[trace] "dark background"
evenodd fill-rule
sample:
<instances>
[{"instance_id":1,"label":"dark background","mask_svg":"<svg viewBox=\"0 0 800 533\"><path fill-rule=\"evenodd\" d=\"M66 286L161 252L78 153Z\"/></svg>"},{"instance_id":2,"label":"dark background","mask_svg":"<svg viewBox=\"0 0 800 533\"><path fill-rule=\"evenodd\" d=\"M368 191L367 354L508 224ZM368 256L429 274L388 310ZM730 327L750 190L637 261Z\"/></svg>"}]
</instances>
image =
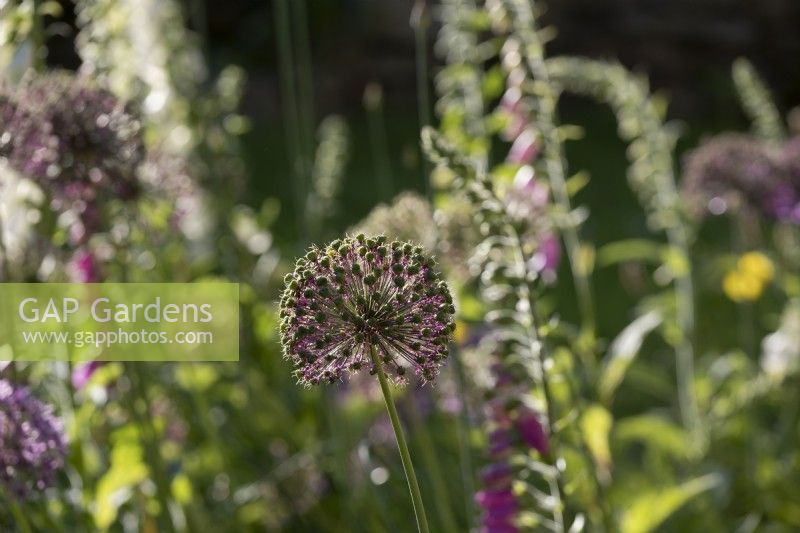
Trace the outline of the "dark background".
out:
<instances>
[{"instance_id":1,"label":"dark background","mask_svg":"<svg viewBox=\"0 0 800 533\"><path fill-rule=\"evenodd\" d=\"M573 54L620 61L627 67L650 77L653 90L665 94L671 103L669 116L683 124L677 164L680 169L680 153L706 135L728 129L746 130L748 126L738 104L730 75L731 62L741 55L750 59L771 87L781 111L786 112L800 102L800 0L552 0L543 19L559 31L548 49L550 55ZM313 73L315 124L331 113L344 115L351 131L350 152L338 210L330 226L331 233L346 231L376 204L405 189L424 190L424 180L418 147L419 129L414 37L409 21L414 0L307 0L306 6ZM243 67L249 76L241 108L253 123L242 144L251 180L245 200L257 207L264 198L278 198L282 210L273 232L286 250L301 249L310 236L298 233L295 201L283 123L274 2L256 0L186 1L187 25L201 35L213 70L232 63ZM570 171L589 170L593 179L576 199L576 204L587 207L592 215L582 229L586 238L598 245L625 238L650 238L642 211L627 185L625 147L617 138L614 117L605 107L569 97L562 102L561 120L584 127L586 137L567 146ZM384 90L384 122L393 181L390 194L381 196L376 186L376 160L363 99L365 85L375 82ZM608 333L620 330L629 318L626 312L639 298L634 292L621 299L617 288L622 281L620 272L608 269L595 273L597 300L605 302L600 327ZM79 64L68 30L49 40L50 63L75 68ZM438 24L436 1L427 4L433 21L427 33L431 83L440 62L433 51ZM707 235L706 244L722 241L725 228ZM70 3L64 0L67 26L72 23ZM734 319L721 310L716 318L722 322Z\"/></svg>"}]
</instances>

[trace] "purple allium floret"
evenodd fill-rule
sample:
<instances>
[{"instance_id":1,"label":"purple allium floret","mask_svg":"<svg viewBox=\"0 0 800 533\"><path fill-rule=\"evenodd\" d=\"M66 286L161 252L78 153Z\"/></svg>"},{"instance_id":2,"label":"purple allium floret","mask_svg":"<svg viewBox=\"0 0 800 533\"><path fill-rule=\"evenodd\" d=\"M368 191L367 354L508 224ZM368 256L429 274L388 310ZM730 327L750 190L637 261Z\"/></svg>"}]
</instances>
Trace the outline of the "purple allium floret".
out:
<instances>
[{"instance_id":1,"label":"purple allium floret","mask_svg":"<svg viewBox=\"0 0 800 533\"><path fill-rule=\"evenodd\" d=\"M97 200L106 197L129 199L137 192L137 170L145 156L139 120L111 93L87 79L64 72L26 77L18 87L0 89L0 154L12 168L36 182L51 194L56 211L72 209L79 214L87 232L91 233L97 221Z\"/></svg>"},{"instance_id":2,"label":"purple allium floret","mask_svg":"<svg viewBox=\"0 0 800 533\"><path fill-rule=\"evenodd\" d=\"M0 380L0 483L6 486L16 497L26 498L53 485L57 472L64 466L67 449L66 440L61 422L53 413L53 408L34 397L28 388L15 385L5 380Z\"/></svg>"},{"instance_id":3,"label":"purple allium floret","mask_svg":"<svg viewBox=\"0 0 800 533\"><path fill-rule=\"evenodd\" d=\"M449 289L436 270L434 261L418 246L402 241L388 242L385 236L370 238L359 235L336 240L323 248L314 247L296 263L295 271L285 277L286 288L281 300L281 337L285 356L294 362L299 383L307 384L338 381L346 374L365 369L375 372L371 359L371 349L375 349L387 373L397 382L405 382L409 370L425 381L434 380L447 355L450 338L455 327L453 319L454 307Z\"/></svg>"}]
</instances>

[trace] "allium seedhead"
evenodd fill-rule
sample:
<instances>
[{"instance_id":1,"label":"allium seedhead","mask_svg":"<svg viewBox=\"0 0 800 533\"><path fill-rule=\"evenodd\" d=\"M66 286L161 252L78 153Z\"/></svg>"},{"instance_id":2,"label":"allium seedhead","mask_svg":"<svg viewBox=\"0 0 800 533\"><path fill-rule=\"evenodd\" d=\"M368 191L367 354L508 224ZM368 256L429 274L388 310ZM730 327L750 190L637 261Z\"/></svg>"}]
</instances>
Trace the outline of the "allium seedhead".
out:
<instances>
[{"instance_id":1,"label":"allium seedhead","mask_svg":"<svg viewBox=\"0 0 800 533\"><path fill-rule=\"evenodd\" d=\"M402 241L388 242L384 236L368 238L361 234L332 242L324 248L312 247L308 253L297 261L294 272L285 278L286 287L280 305L282 344L286 357L296 363L298 380L305 385L337 381L347 373L367 369L374 371L370 351L373 346L387 373L399 382L404 381L410 369L425 381L433 380L447 355L450 337L455 327L453 319L454 308L449 289L436 270L434 261L418 246Z\"/></svg>"},{"instance_id":2,"label":"allium seedhead","mask_svg":"<svg viewBox=\"0 0 800 533\"><path fill-rule=\"evenodd\" d=\"M93 218L92 207L98 197L109 196L125 199L132 197L137 189L137 169L144 155L140 123L115 96L85 79L66 73L52 73L47 75L25 78L17 88L0 90L0 155L8 161L11 167L37 183L52 194L56 209L74 208L77 204L79 214Z\"/></svg>"},{"instance_id":3,"label":"allium seedhead","mask_svg":"<svg viewBox=\"0 0 800 533\"><path fill-rule=\"evenodd\" d=\"M419 243L427 249L433 249L437 244L437 230L432 208L430 202L419 194L412 192L403 192L394 198L391 203L378 205L351 231L355 233L376 234L386 234L388 238Z\"/></svg>"},{"instance_id":4,"label":"allium seedhead","mask_svg":"<svg viewBox=\"0 0 800 533\"><path fill-rule=\"evenodd\" d=\"M769 201L771 195L782 179L782 169L777 159L766 145L745 135L731 134L714 137L687 156L684 172L684 192L690 204L699 211L708 210L716 214L720 214L741 204L746 204L757 210L763 209Z\"/></svg>"},{"instance_id":5,"label":"allium seedhead","mask_svg":"<svg viewBox=\"0 0 800 533\"><path fill-rule=\"evenodd\" d=\"M768 212L775 218L782 221L800 225L800 135L790 140L784 145L780 154L780 160L785 173L786 179L773 190L768 206Z\"/></svg>"},{"instance_id":6,"label":"allium seedhead","mask_svg":"<svg viewBox=\"0 0 800 533\"><path fill-rule=\"evenodd\" d=\"M16 386L5 380L0 380L0 482L8 488L17 497L24 498L33 492L43 490L53 484L57 471L63 467L66 454L66 441L61 423L54 415L51 407L36 399L27 388Z\"/></svg>"}]
</instances>

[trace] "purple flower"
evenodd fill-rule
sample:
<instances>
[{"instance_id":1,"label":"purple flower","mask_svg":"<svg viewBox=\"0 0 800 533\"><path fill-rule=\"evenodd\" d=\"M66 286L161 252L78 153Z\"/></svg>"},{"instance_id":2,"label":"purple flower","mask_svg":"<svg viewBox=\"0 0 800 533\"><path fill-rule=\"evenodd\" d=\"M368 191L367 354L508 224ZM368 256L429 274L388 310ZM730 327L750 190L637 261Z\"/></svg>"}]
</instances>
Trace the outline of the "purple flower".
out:
<instances>
[{"instance_id":1,"label":"purple flower","mask_svg":"<svg viewBox=\"0 0 800 533\"><path fill-rule=\"evenodd\" d=\"M512 472L508 464L504 462L499 462L490 464L481 469L480 476L483 485L490 489L510 484Z\"/></svg>"},{"instance_id":2,"label":"purple flower","mask_svg":"<svg viewBox=\"0 0 800 533\"><path fill-rule=\"evenodd\" d=\"M771 195L768 208L776 219L795 224L800 224L800 135L789 140L783 147L780 154L780 162L785 174L786 179L775 188Z\"/></svg>"},{"instance_id":3,"label":"purple flower","mask_svg":"<svg viewBox=\"0 0 800 533\"><path fill-rule=\"evenodd\" d=\"M495 457L502 457L511 450L512 444L512 440L511 435L507 429L496 429L489 434L489 447L488 451L490 456Z\"/></svg>"},{"instance_id":4,"label":"purple flower","mask_svg":"<svg viewBox=\"0 0 800 533\"><path fill-rule=\"evenodd\" d=\"M545 455L548 453L549 445L547 435L537 415L529 409L525 408L521 408L515 424L516 428L525 444L531 448L536 449L540 454Z\"/></svg>"},{"instance_id":5,"label":"purple flower","mask_svg":"<svg viewBox=\"0 0 800 533\"><path fill-rule=\"evenodd\" d=\"M98 368L102 367L105 363L98 361L91 361L76 365L71 374L71 380L73 387L77 390L84 388Z\"/></svg>"},{"instance_id":6,"label":"purple flower","mask_svg":"<svg viewBox=\"0 0 800 533\"><path fill-rule=\"evenodd\" d=\"M71 210L78 214L83 230L72 232L83 240L96 230L99 219L98 202L105 198L131 199L137 191L137 172L144 155L140 123L115 96L86 79L63 72L25 78L16 89L0 92L0 153L14 169L36 182L51 195L54 209L58 211Z\"/></svg>"},{"instance_id":7,"label":"purple flower","mask_svg":"<svg viewBox=\"0 0 800 533\"><path fill-rule=\"evenodd\" d=\"M89 251L83 249L76 252L73 256L68 266L68 271L73 282L80 283L93 283L101 281L101 276L95 258Z\"/></svg>"},{"instance_id":8,"label":"purple flower","mask_svg":"<svg viewBox=\"0 0 800 533\"><path fill-rule=\"evenodd\" d=\"M61 422L54 416L52 407L43 403L33 396L28 388L14 385L6 380L0 380L0 482L19 498L27 498L33 493L42 491L54 483L56 474L64 465L67 451L66 441Z\"/></svg>"},{"instance_id":9,"label":"purple flower","mask_svg":"<svg viewBox=\"0 0 800 533\"><path fill-rule=\"evenodd\" d=\"M512 145L507 157L507 161L511 163L522 164L527 164L534 160L538 154L539 150L539 144L537 135L532 128L526 128L517 136Z\"/></svg>"},{"instance_id":10,"label":"purple flower","mask_svg":"<svg viewBox=\"0 0 800 533\"><path fill-rule=\"evenodd\" d=\"M449 341L455 326L453 320L454 306L448 287L434 268L434 261L419 247L399 241L388 243L385 237L368 238L360 235L334 241L324 248L313 247L305 256L297 261L294 273L285 277L286 288L281 300L281 338L285 356L296 364L299 382L306 384L317 384L325 381L334 382L348 372L356 372L365 367L373 371L370 352L374 348L390 375L401 382L409 368L424 380L433 380L447 355Z\"/></svg>"},{"instance_id":11,"label":"purple flower","mask_svg":"<svg viewBox=\"0 0 800 533\"><path fill-rule=\"evenodd\" d=\"M518 501L510 488L503 488L501 489L492 489L478 492L475 496L475 501L484 511L482 519L482 527L481 531L488 533L493 533L516 532L517 528L514 524L514 519L518 510Z\"/></svg>"},{"instance_id":12,"label":"purple flower","mask_svg":"<svg viewBox=\"0 0 800 533\"><path fill-rule=\"evenodd\" d=\"M745 135L735 134L728 134L711 138L687 156L684 168L683 189L686 199L693 208L699 212L708 211L714 214L721 214L728 210L746 206L759 211L768 210L771 198L776 188L783 180L783 171L778 160L766 145Z\"/></svg>"},{"instance_id":13,"label":"purple flower","mask_svg":"<svg viewBox=\"0 0 800 533\"><path fill-rule=\"evenodd\" d=\"M529 261L529 266L533 271L553 275L557 270L561 260L561 247L558 238L554 234L550 233L544 236L536 251Z\"/></svg>"},{"instance_id":14,"label":"purple flower","mask_svg":"<svg viewBox=\"0 0 800 533\"><path fill-rule=\"evenodd\" d=\"M505 128L502 132L502 138L507 141L513 141L521 135L527 126L529 120L527 110L523 104L521 91L516 87L508 88L502 97L499 108L506 116L508 121Z\"/></svg>"}]
</instances>

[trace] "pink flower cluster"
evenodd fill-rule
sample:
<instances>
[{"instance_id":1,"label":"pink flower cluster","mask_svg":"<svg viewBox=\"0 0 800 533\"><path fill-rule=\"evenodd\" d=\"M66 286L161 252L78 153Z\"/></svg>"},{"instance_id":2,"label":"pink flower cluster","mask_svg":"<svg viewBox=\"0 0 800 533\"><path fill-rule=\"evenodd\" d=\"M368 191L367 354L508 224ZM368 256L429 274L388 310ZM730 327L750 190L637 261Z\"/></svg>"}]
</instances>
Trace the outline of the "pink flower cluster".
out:
<instances>
[{"instance_id":1,"label":"pink flower cluster","mask_svg":"<svg viewBox=\"0 0 800 533\"><path fill-rule=\"evenodd\" d=\"M488 454L491 462L481 470L480 476L484 488L475 495L476 504L483 510L481 525L481 533L515 533L519 530L515 522L519 506L519 501L513 489L514 472L510 460L515 453L527 454L534 449L539 455L546 456L549 452L549 439L538 414L519 399L521 379L516 377L512 368L507 368L503 363L496 363L491 370L495 379L494 396L487 403L487 414L491 429L489 436Z\"/></svg>"}]
</instances>

